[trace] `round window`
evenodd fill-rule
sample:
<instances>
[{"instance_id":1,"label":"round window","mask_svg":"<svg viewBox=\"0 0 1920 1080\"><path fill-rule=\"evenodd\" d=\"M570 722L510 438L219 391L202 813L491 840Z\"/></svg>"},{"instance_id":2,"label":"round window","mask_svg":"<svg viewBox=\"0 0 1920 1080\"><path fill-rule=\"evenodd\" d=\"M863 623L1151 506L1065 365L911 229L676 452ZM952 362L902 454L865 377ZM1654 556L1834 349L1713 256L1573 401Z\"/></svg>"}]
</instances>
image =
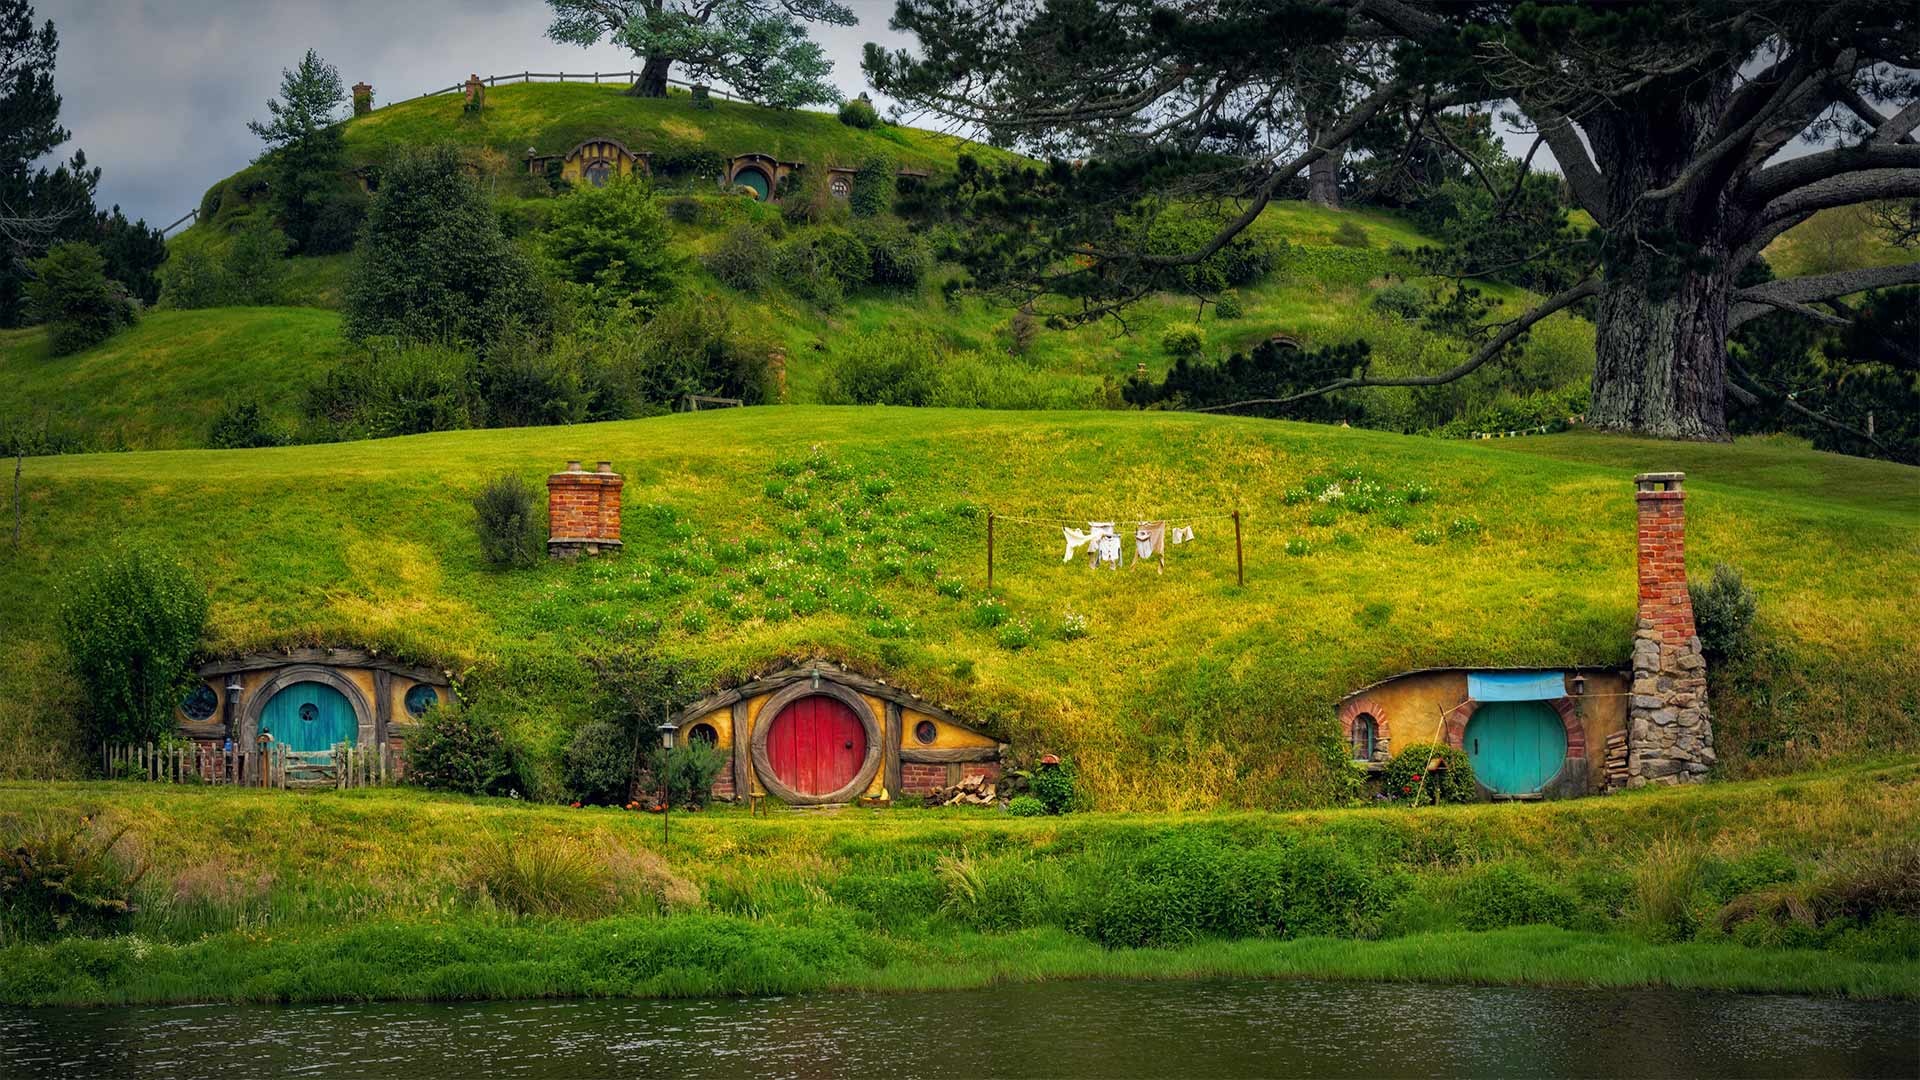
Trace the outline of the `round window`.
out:
<instances>
[{"instance_id":1,"label":"round window","mask_svg":"<svg viewBox=\"0 0 1920 1080\"><path fill-rule=\"evenodd\" d=\"M704 722L696 724L689 730L688 735L689 740L702 742L710 746L717 745L718 738L717 729L712 725Z\"/></svg>"},{"instance_id":2,"label":"round window","mask_svg":"<svg viewBox=\"0 0 1920 1080\"><path fill-rule=\"evenodd\" d=\"M851 182L845 176L835 176L830 185L832 195L838 198L846 199L850 197L851 189Z\"/></svg>"},{"instance_id":3,"label":"round window","mask_svg":"<svg viewBox=\"0 0 1920 1080\"><path fill-rule=\"evenodd\" d=\"M404 707L411 716L419 719L439 704L439 696L432 685L418 684L408 690L404 698Z\"/></svg>"},{"instance_id":4,"label":"round window","mask_svg":"<svg viewBox=\"0 0 1920 1080\"><path fill-rule=\"evenodd\" d=\"M309 702L300 705L298 711L299 718L305 722L313 722L318 719L319 711L316 704Z\"/></svg>"},{"instance_id":5,"label":"round window","mask_svg":"<svg viewBox=\"0 0 1920 1080\"><path fill-rule=\"evenodd\" d=\"M916 723L914 730L915 737L921 744L931 744L937 740L937 727L933 721L924 719Z\"/></svg>"},{"instance_id":6,"label":"round window","mask_svg":"<svg viewBox=\"0 0 1920 1080\"><path fill-rule=\"evenodd\" d=\"M203 684L195 688L182 702L181 709L188 718L195 721L204 721L212 717L218 707L218 697L211 688Z\"/></svg>"}]
</instances>

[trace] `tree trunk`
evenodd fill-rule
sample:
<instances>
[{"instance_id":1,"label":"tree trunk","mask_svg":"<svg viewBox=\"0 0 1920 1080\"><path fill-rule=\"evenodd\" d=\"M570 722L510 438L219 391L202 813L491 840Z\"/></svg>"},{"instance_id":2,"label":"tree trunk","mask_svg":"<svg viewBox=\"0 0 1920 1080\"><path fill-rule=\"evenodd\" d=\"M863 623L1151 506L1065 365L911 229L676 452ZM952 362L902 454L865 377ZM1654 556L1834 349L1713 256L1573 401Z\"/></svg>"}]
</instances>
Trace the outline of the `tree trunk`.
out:
<instances>
[{"instance_id":1,"label":"tree trunk","mask_svg":"<svg viewBox=\"0 0 1920 1080\"><path fill-rule=\"evenodd\" d=\"M1308 200L1311 204L1333 210L1341 210L1341 199L1339 187L1339 174L1345 150L1344 145L1329 149L1327 153L1310 163L1308 169ZM1322 132L1333 126L1329 118L1316 115L1309 122L1309 140L1317 144Z\"/></svg>"},{"instance_id":2,"label":"tree trunk","mask_svg":"<svg viewBox=\"0 0 1920 1080\"><path fill-rule=\"evenodd\" d=\"M1722 263L1708 272L1682 272L1677 282L1662 282L1652 255L1612 269L1598 302L1595 370L1587 421L1592 427L1666 438L1723 441L1729 438L1725 415L1725 368L1729 305L1734 278Z\"/></svg>"},{"instance_id":3,"label":"tree trunk","mask_svg":"<svg viewBox=\"0 0 1920 1080\"><path fill-rule=\"evenodd\" d=\"M658 98L668 96L668 75L673 58L658 56L647 56L638 79L632 86L627 93L633 96Z\"/></svg>"}]
</instances>

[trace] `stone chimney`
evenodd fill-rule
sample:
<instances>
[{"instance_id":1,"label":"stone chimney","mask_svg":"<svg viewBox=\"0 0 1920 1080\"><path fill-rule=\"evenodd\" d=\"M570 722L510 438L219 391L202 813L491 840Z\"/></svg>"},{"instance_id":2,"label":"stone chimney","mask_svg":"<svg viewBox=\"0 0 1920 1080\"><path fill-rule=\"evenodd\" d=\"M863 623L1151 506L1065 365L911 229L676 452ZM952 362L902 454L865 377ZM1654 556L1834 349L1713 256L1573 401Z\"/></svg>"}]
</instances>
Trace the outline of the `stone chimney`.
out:
<instances>
[{"instance_id":1,"label":"stone chimney","mask_svg":"<svg viewBox=\"0 0 1920 1080\"><path fill-rule=\"evenodd\" d=\"M1636 476L1638 577L1638 620L1632 654L1633 676L1629 706L1629 786L1681 783L1700 779L1716 761L1707 697L1706 668L1688 591L1685 562L1684 473L1646 473Z\"/></svg>"},{"instance_id":2,"label":"stone chimney","mask_svg":"<svg viewBox=\"0 0 1920 1080\"><path fill-rule=\"evenodd\" d=\"M584 470L580 461L569 461L565 470L549 476L549 556L559 558L570 558L620 547L622 476L613 472L610 461L600 461L594 471Z\"/></svg>"},{"instance_id":3,"label":"stone chimney","mask_svg":"<svg viewBox=\"0 0 1920 1080\"><path fill-rule=\"evenodd\" d=\"M373 87L363 81L357 83L352 87L351 94L353 113L356 117L368 115L372 112L373 92Z\"/></svg>"}]
</instances>

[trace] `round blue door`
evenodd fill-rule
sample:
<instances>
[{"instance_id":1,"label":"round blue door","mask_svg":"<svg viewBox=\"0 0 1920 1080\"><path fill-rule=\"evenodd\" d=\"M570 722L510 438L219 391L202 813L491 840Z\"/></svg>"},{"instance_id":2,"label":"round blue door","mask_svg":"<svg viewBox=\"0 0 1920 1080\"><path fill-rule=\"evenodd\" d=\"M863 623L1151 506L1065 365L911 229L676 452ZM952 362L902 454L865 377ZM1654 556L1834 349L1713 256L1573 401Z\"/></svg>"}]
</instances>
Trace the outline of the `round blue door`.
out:
<instances>
[{"instance_id":1,"label":"round blue door","mask_svg":"<svg viewBox=\"0 0 1920 1080\"><path fill-rule=\"evenodd\" d=\"M771 191L770 181L765 173L756 168L748 167L737 172L733 181L735 186L750 189L754 198L758 201L765 201L769 198Z\"/></svg>"},{"instance_id":2,"label":"round blue door","mask_svg":"<svg viewBox=\"0 0 1920 1080\"><path fill-rule=\"evenodd\" d=\"M357 731L356 717L348 699L337 689L319 682L298 682L279 690L266 704L261 713L260 732L273 734L275 744L292 751L329 751L338 743L354 744Z\"/></svg>"},{"instance_id":3,"label":"round blue door","mask_svg":"<svg viewBox=\"0 0 1920 1080\"><path fill-rule=\"evenodd\" d=\"M1537 792L1561 770L1568 748L1565 728L1558 713L1543 702L1485 702L1473 714L1464 733L1465 749L1479 782L1497 794L1518 795Z\"/></svg>"}]
</instances>

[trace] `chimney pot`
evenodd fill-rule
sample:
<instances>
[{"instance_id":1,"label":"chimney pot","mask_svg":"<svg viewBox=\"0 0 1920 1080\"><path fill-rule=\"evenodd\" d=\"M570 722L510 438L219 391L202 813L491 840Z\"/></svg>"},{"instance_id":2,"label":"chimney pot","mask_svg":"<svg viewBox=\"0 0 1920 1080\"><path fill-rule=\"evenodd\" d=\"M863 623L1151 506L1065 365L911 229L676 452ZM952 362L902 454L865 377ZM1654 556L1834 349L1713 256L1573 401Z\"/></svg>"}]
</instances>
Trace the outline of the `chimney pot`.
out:
<instances>
[{"instance_id":1,"label":"chimney pot","mask_svg":"<svg viewBox=\"0 0 1920 1080\"><path fill-rule=\"evenodd\" d=\"M597 463L597 473L608 474L613 472L610 460L602 460Z\"/></svg>"},{"instance_id":2,"label":"chimney pot","mask_svg":"<svg viewBox=\"0 0 1920 1080\"><path fill-rule=\"evenodd\" d=\"M577 460L569 460L564 471L569 472L577 472L581 471L581 461Z\"/></svg>"}]
</instances>

